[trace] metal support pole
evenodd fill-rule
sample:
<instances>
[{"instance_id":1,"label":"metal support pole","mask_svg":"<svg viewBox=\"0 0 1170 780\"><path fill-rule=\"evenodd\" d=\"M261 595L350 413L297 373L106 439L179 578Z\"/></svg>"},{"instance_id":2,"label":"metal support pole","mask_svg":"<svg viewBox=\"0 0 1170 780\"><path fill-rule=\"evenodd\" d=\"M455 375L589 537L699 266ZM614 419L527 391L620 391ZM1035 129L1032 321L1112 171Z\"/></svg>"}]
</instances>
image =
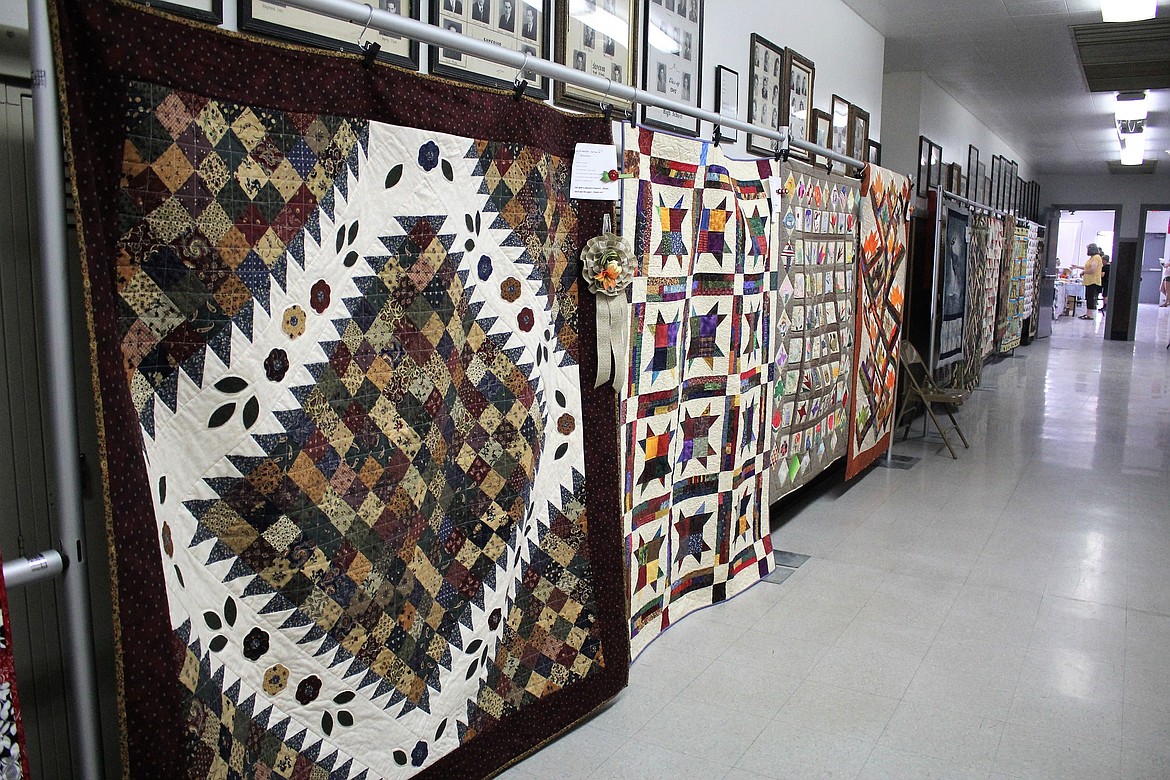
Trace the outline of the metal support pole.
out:
<instances>
[{"instance_id":1,"label":"metal support pole","mask_svg":"<svg viewBox=\"0 0 1170 780\"><path fill-rule=\"evenodd\" d=\"M937 357L936 350L937 346L936 327L939 315L939 304L938 300L939 288L940 247L942 220L943 197L946 191L939 185L936 189L934 229L933 238L933 257L932 272L930 333L928 361L932 380L937 367Z\"/></svg>"},{"instance_id":2,"label":"metal support pole","mask_svg":"<svg viewBox=\"0 0 1170 780\"><path fill-rule=\"evenodd\" d=\"M783 132L754 125L672 100L547 60L536 58L398 14L394 14L349 0L285 0L284 4L393 34L404 36L434 46L458 50L471 56L544 76L561 82L578 86L638 104L670 110L728 128L732 128L782 142L787 141L791 146L861 169L865 162L818 146L802 139L788 138L787 127Z\"/></svg>"},{"instance_id":3,"label":"metal support pole","mask_svg":"<svg viewBox=\"0 0 1170 780\"><path fill-rule=\"evenodd\" d=\"M3 575L5 587L11 590L45 580L52 579L63 573L65 566L65 561L59 552L55 550L48 550L35 555L4 561L3 566Z\"/></svg>"},{"instance_id":4,"label":"metal support pole","mask_svg":"<svg viewBox=\"0 0 1170 780\"><path fill-rule=\"evenodd\" d=\"M69 684L70 739L74 746L74 776L88 780L102 777L102 748L99 729L99 715L83 524L80 464L73 377L69 284L67 269L64 188L66 181L48 10L45 0L28 0L36 158L38 211L47 351L48 398L52 423L53 464L56 478L58 543L70 562L64 573L63 586L67 669Z\"/></svg>"}]
</instances>

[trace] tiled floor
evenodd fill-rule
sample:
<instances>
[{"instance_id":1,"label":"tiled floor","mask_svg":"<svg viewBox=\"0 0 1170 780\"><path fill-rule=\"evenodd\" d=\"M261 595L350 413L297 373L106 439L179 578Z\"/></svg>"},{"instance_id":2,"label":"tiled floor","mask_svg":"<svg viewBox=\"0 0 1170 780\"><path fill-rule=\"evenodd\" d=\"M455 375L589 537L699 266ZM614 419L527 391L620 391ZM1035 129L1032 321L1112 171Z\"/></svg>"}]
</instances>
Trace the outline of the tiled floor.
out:
<instances>
[{"instance_id":1,"label":"tiled floor","mask_svg":"<svg viewBox=\"0 0 1170 780\"><path fill-rule=\"evenodd\" d=\"M813 556L781 584L761 583L731 602L688 617L650 646L631 668L631 685L603 712L504 774L510 780L530 778L1055 778L1170 778L1170 350L1170 309L1143 306L1137 343L1101 341L1102 324L1061 318L1053 335L986 369L983 385L958 415L973 447L953 462L934 441L897 444L896 453L922 457L909 471L876 467L857 482L825 492L774 533L776 547Z\"/></svg>"}]
</instances>

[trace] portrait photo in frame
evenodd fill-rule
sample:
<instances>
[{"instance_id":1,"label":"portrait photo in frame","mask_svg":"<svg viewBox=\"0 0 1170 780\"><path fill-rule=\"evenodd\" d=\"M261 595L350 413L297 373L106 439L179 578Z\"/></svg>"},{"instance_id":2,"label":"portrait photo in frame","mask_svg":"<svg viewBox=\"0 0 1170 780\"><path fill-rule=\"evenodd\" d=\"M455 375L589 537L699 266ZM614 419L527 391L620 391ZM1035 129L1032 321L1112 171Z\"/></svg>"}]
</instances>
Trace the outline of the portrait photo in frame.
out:
<instances>
[{"instance_id":1,"label":"portrait photo in frame","mask_svg":"<svg viewBox=\"0 0 1170 780\"><path fill-rule=\"evenodd\" d=\"M749 62L751 66L749 85L749 123L775 130L782 126L781 100L782 92L782 70L784 63L784 50L754 32L750 39ZM772 139L750 133L747 135L746 148L751 153L768 156L773 153L774 143Z\"/></svg>"},{"instance_id":2,"label":"portrait photo in frame","mask_svg":"<svg viewBox=\"0 0 1170 780\"><path fill-rule=\"evenodd\" d=\"M642 84L645 91L691 106L698 107L701 93L702 55L702 37L705 0L644 0L642 19ZM647 106L641 106L641 123L692 137L699 135L700 121L696 118L670 110Z\"/></svg>"},{"instance_id":3,"label":"portrait photo in frame","mask_svg":"<svg viewBox=\"0 0 1170 780\"><path fill-rule=\"evenodd\" d=\"M830 115L825 111L818 109L812 109L811 116L810 128L808 140L817 145L824 148L829 148L831 137L832 124ZM821 155L816 155L813 164L819 166L827 166L828 158Z\"/></svg>"},{"instance_id":4,"label":"portrait photo in frame","mask_svg":"<svg viewBox=\"0 0 1170 780\"><path fill-rule=\"evenodd\" d=\"M548 31L552 0L431 0L430 24L511 50L528 54L533 58L550 58L550 44ZM499 88L511 88L517 75L515 68L483 60L456 50L429 46L430 73L470 83ZM525 94L540 99L547 99L549 95L548 79L528 71L521 75L529 83Z\"/></svg>"},{"instance_id":5,"label":"portrait photo in frame","mask_svg":"<svg viewBox=\"0 0 1170 780\"><path fill-rule=\"evenodd\" d=\"M867 145L867 161L876 165L881 165L881 153L882 149L881 144L877 141L870 139Z\"/></svg>"},{"instance_id":6,"label":"portrait photo in frame","mask_svg":"<svg viewBox=\"0 0 1170 780\"><path fill-rule=\"evenodd\" d=\"M144 0L145 4L161 10L188 18L216 25L222 24L224 20L222 0Z\"/></svg>"},{"instance_id":7,"label":"portrait photo in frame","mask_svg":"<svg viewBox=\"0 0 1170 780\"><path fill-rule=\"evenodd\" d=\"M993 155L990 168L990 188L988 205L993 208L997 209L1001 209L1002 204L1001 197L1001 175L1003 158L999 155Z\"/></svg>"},{"instance_id":8,"label":"portrait photo in frame","mask_svg":"<svg viewBox=\"0 0 1170 780\"><path fill-rule=\"evenodd\" d=\"M924 136L920 136L918 168L916 177L917 183L917 194L921 197L927 197L930 189L941 181L941 147Z\"/></svg>"},{"instance_id":9,"label":"portrait photo in frame","mask_svg":"<svg viewBox=\"0 0 1170 780\"><path fill-rule=\"evenodd\" d=\"M870 123L870 113L855 105L850 104L848 117L847 154L851 157L864 161L868 161L868 142Z\"/></svg>"},{"instance_id":10,"label":"portrait photo in frame","mask_svg":"<svg viewBox=\"0 0 1170 780\"><path fill-rule=\"evenodd\" d=\"M641 0L556 0L555 61L594 76L611 79L613 83L633 87L637 86L638 7ZM631 111L630 101L557 80L554 84L554 103L559 106L594 112L604 103L624 112Z\"/></svg>"},{"instance_id":11,"label":"portrait photo in frame","mask_svg":"<svg viewBox=\"0 0 1170 780\"><path fill-rule=\"evenodd\" d=\"M721 65L715 67L715 113L730 119L739 119L739 76L738 72ZM733 143L738 141L738 130L724 126L720 126L720 138Z\"/></svg>"},{"instance_id":12,"label":"portrait photo in frame","mask_svg":"<svg viewBox=\"0 0 1170 780\"><path fill-rule=\"evenodd\" d=\"M843 155L848 154L849 123L851 104L839 96L835 94L832 97L831 111L832 125L829 148L833 151Z\"/></svg>"},{"instance_id":13,"label":"portrait photo in frame","mask_svg":"<svg viewBox=\"0 0 1170 780\"><path fill-rule=\"evenodd\" d=\"M785 48L782 69L780 126L788 125L791 138L807 138L814 95L815 66L812 60L796 52L790 48ZM799 159L810 160L811 154L804 150L791 148L790 155Z\"/></svg>"},{"instance_id":14,"label":"portrait photo in frame","mask_svg":"<svg viewBox=\"0 0 1170 780\"><path fill-rule=\"evenodd\" d=\"M318 13L264 0L239 0L239 27L244 31L325 48L360 53L359 35L363 42L377 43L380 48L378 60L417 70L419 69L419 45L416 40L368 29L362 34L364 25L337 19ZM427 0L376 0L376 9L417 19L421 19L421 5Z\"/></svg>"},{"instance_id":15,"label":"portrait photo in frame","mask_svg":"<svg viewBox=\"0 0 1170 780\"><path fill-rule=\"evenodd\" d=\"M967 175L967 184L966 191L960 194L969 199L974 201L978 201L978 188L981 177L979 173L979 149L973 145L969 145L966 169Z\"/></svg>"}]
</instances>

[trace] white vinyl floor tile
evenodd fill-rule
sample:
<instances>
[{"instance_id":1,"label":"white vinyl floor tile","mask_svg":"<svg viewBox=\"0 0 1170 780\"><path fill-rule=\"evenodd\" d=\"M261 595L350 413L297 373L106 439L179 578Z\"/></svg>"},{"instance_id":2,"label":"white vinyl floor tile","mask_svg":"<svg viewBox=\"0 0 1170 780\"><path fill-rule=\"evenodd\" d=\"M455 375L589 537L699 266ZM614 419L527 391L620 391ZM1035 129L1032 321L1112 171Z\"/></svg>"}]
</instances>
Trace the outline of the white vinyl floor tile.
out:
<instances>
[{"instance_id":1,"label":"white vinyl floor tile","mask_svg":"<svg viewBox=\"0 0 1170 780\"><path fill-rule=\"evenodd\" d=\"M762 582L729 602L687 617L649 647L631 667L631 686L595 716L501 775L509 780L558 777L781 780L787 778L1041 780L1170 778L1170 354L1170 310L1142 306L1136 343L1103 341L1100 324L1061 318L1053 335L984 368L983 385L956 415L972 445L953 461L934 435L921 439L921 422L893 452L920 458L909 470L876 466L848 485L831 485L796 511L776 508L775 549L813 556L781 583Z\"/></svg>"}]
</instances>

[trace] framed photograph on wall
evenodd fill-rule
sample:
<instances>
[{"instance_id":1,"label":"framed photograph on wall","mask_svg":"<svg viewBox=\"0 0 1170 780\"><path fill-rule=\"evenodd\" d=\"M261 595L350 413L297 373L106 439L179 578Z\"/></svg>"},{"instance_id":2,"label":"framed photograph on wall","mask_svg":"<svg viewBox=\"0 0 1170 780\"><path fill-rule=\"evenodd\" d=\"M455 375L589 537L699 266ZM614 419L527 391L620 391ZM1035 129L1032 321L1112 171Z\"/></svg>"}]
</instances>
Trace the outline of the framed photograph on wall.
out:
<instances>
[{"instance_id":1,"label":"framed photograph on wall","mask_svg":"<svg viewBox=\"0 0 1170 780\"><path fill-rule=\"evenodd\" d=\"M429 22L442 28L511 50L529 54L533 58L548 58L550 53L548 28L552 0L432 0ZM500 88L511 88L516 78L516 69L477 58L452 49L429 46L429 62L431 73L471 83ZM548 99L548 79L526 72L523 77L529 82L526 94L541 99Z\"/></svg>"},{"instance_id":2,"label":"framed photograph on wall","mask_svg":"<svg viewBox=\"0 0 1170 780\"><path fill-rule=\"evenodd\" d=\"M555 61L593 75L610 79L616 84L636 87L637 13L639 0L556 0ZM597 91L558 81L554 85L554 102L559 106L595 112L603 102L623 111L631 110L631 102ZM516 0L527 10L525 0Z\"/></svg>"},{"instance_id":3,"label":"framed photograph on wall","mask_svg":"<svg viewBox=\"0 0 1170 780\"><path fill-rule=\"evenodd\" d=\"M830 148L832 125L831 116L825 111L818 109L812 109L809 136L807 140L823 148ZM813 164L820 166L827 166L828 158L816 154Z\"/></svg>"},{"instance_id":4,"label":"framed photograph on wall","mask_svg":"<svg viewBox=\"0 0 1170 780\"><path fill-rule=\"evenodd\" d=\"M867 161L870 120L870 114L857 106L851 104L848 112L847 155L863 161Z\"/></svg>"},{"instance_id":5,"label":"framed photograph on wall","mask_svg":"<svg viewBox=\"0 0 1170 780\"><path fill-rule=\"evenodd\" d=\"M868 142L867 161L879 166L881 165L881 144L877 141L870 139Z\"/></svg>"},{"instance_id":6,"label":"framed photograph on wall","mask_svg":"<svg viewBox=\"0 0 1170 780\"><path fill-rule=\"evenodd\" d=\"M969 145L966 169L967 177L967 185L964 192L960 194L971 200L978 201L978 185L981 177L978 173L979 169L979 151L977 147Z\"/></svg>"},{"instance_id":7,"label":"framed photograph on wall","mask_svg":"<svg viewBox=\"0 0 1170 780\"><path fill-rule=\"evenodd\" d=\"M785 48L781 73L782 77L779 126L789 126L790 138L808 138L810 114L813 105L815 70L814 62L789 48ZM811 154L804 150L792 148L789 155L810 162Z\"/></svg>"},{"instance_id":8,"label":"framed photograph on wall","mask_svg":"<svg viewBox=\"0 0 1170 780\"><path fill-rule=\"evenodd\" d=\"M223 9L222 0L145 0L146 4L164 11L216 25L223 24Z\"/></svg>"},{"instance_id":9,"label":"framed photograph on wall","mask_svg":"<svg viewBox=\"0 0 1170 780\"><path fill-rule=\"evenodd\" d=\"M377 59L417 70L419 66L419 43L414 40L369 29L362 35L364 25L340 20L321 14L265 0L240 0L239 11L240 30L331 49L362 52L357 40L361 34L363 42L377 43L381 48ZM422 0L377 0L376 9L420 19Z\"/></svg>"},{"instance_id":10,"label":"framed photograph on wall","mask_svg":"<svg viewBox=\"0 0 1170 780\"><path fill-rule=\"evenodd\" d=\"M851 104L839 96L834 94L832 98L831 112L832 122L831 139L829 148L833 151L843 155L848 153L848 143L849 121Z\"/></svg>"},{"instance_id":11,"label":"framed photograph on wall","mask_svg":"<svg viewBox=\"0 0 1170 780\"><path fill-rule=\"evenodd\" d=\"M739 76L738 72L720 65L715 68L715 113L730 119L739 119ZM734 143L738 140L738 130L728 127L720 126L720 138Z\"/></svg>"},{"instance_id":12,"label":"framed photograph on wall","mask_svg":"<svg viewBox=\"0 0 1170 780\"><path fill-rule=\"evenodd\" d=\"M1000 190L1002 159L1000 155L993 155L990 168L990 189L988 205L993 208L997 209L1001 209Z\"/></svg>"},{"instance_id":13,"label":"framed photograph on wall","mask_svg":"<svg viewBox=\"0 0 1170 780\"><path fill-rule=\"evenodd\" d=\"M917 194L921 197L927 197L930 189L941 183L941 168L942 148L924 136L920 136L918 169L917 176Z\"/></svg>"},{"instance_id":14,"label":"framed photograph on wall","mask_svg":"<svg viewBox=\"0 0 1170 780\"><path fill-rule=\"evenodd\" d=\"M642 17L645 21L642 43L642 81L644 90L690 106L698 107L701 93L702 37L705 0L644 0ZM700 120L684 114L655 107L642 106L642 123L690 136L699 136Z\"/></svg>"},{"instance_id":15,"label":"framed photograph on wall","mask_svg":"<svg viewBox=\"0 0 1170 780\"><path fill-rule=\"evenodd\" d=\"M782 126L782 70L784 62L784 50L756 33L751 33L749 59L751 66L751 74L749 84L749 123L775 130ZM773 153L774 143L772 139L749 133L746 142L747 151L767 157ZM794 147L792 154L798 152Z\"/></svg>"},{"instance_id":16,"label":"framed photograph on wall","mask_svg":"<svg viewBox=\"0 0 1170 780\"><path fill-rule=\"evenodd\" d=\"M946 165L947 172L945 188L947 192L957 195L962 195L962 187L963 171L962 166L957 163L953 162Z\"/></svg>"}]
</instances>

